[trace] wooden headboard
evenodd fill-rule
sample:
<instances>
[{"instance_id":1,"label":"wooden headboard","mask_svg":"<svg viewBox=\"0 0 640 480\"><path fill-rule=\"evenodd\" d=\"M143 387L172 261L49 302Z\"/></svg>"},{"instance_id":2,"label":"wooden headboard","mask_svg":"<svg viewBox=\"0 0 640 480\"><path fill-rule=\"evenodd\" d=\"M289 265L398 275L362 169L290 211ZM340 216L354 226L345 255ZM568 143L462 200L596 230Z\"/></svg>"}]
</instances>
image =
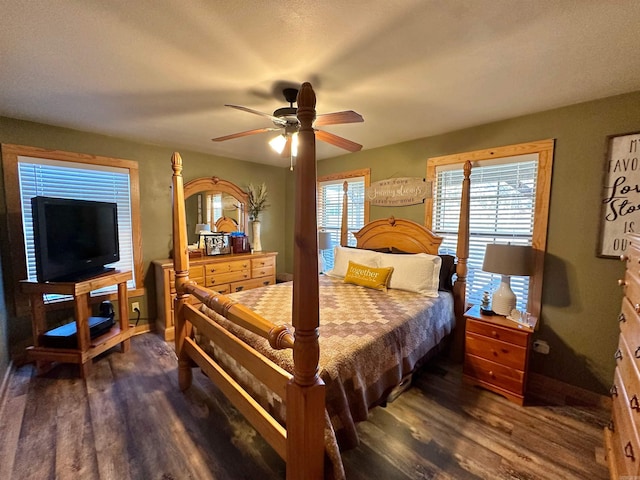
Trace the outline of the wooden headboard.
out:
<instances>
[{"instance_id":1,"label":"wooden headboard","mask_svg":"<svg viewBox=\"0 0 640 480\"><path fill-rule=\"evenodd\" d=\"M443 238L436 235L425 227L410 220L391 218L378 220L369 223L353 235L357 238L357 247L360 248L373 250L385 248L394 248L406 253L428 253L434 255L438 255L438 250Z\"/></svg>"}]
</instances>

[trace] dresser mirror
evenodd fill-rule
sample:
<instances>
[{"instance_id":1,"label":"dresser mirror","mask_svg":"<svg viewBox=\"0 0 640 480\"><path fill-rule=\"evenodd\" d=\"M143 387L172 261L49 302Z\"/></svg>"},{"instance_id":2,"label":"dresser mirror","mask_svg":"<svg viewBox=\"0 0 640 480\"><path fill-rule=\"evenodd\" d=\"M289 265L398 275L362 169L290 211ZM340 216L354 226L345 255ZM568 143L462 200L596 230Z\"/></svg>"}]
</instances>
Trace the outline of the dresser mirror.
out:
<instances>
[{"instance_id":1,"label":"dresser mirror","mask_svg":"<svg viewBox=\"0 0 640 480\"><path fill-rule=\"evenodd\" d=\"M233 183L214 177L203 177L187 182L184 186L186 216L187 222L187 230L189 245L198 242L200 225L206 224L213 231L226 232L241 231L247 233L248 219L247 211L248 197L246 193Z\"/></svg>"}]
</instances>

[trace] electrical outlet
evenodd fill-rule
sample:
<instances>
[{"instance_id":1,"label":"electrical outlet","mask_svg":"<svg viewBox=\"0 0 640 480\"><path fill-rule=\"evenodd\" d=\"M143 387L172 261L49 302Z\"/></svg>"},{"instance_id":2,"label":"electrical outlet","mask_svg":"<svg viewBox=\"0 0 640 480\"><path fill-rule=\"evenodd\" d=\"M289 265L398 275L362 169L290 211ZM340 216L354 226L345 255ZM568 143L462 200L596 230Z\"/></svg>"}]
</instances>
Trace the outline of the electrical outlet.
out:
<instances>
[{"instance_id":1,"label":"electrical outlet","mask_svg":"<svg viewBox=\"0 0 640 480\"><path fill-rule=\"evenodd\" d=\"M533 343L533 350L536 352L543 354L549 354L550 350L550 346L549 345L546 341L540 340L535 340Z\"/></svg>"},{"instance_id":2,"label":"electrical outlet","mask_svg":"<svg viewBox=\"0 0 640 480\"><path fill-rule=\"evenodd\" d=\"M131 305L131 311L134 313L136 313L137 310L139 310L139 302L132 302Z\"/></svg>"}]
</instances>

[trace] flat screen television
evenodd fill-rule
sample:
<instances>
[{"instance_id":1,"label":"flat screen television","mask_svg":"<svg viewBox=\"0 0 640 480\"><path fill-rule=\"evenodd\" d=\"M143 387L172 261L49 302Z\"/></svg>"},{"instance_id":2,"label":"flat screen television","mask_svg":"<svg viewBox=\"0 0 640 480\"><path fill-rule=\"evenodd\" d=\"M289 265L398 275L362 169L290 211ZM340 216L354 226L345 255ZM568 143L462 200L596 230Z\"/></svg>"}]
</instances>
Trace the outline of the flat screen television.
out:
<instances>
[{"instance_id":1,"label":"flat screen television","mask_svg":"<svg viewBox=\"0 0 640 480\"><path fill-rule=\"evenodd\" d=\"M54 281L78 281L100 273L115 269L104 267L120 260L117 215L117 204L113 203L35 196L31 200L34 235L37 278L39 282Z\"/></svg>"}]
</instances>

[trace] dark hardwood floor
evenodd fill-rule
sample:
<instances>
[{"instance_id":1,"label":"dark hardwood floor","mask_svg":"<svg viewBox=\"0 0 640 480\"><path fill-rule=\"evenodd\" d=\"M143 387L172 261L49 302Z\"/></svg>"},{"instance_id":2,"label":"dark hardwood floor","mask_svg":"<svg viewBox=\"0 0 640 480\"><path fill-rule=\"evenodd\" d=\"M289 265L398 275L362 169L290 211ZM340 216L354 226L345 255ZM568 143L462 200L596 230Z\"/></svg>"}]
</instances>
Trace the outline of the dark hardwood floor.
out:
<instances>
[{"instance_id":1,"label":"dark hardwood floor","mask_svg":"<svg viewBox=\"0 0 640 480\"><path fill-rule=\"evenodd\" d=\"M190 479L282 479L286 476L283 462L200 372L194 372L194 386L183 395L177 387L176 358L171 346L152 333L133 337L131 351L123 355L116 349L97 359L86 382L76 377L76 367L61 365L42 377L35 376L31 364L20 367L12 374L0 415L0 479L99 479L103 480L150 479L167 480ZM605 479L609 476L602 459L602 428L608 420L608 412L596 408L536 405L519 407L494 394L462 384L460 367L441 359L423 370L414 381L414 386L387 407L372 410L369 421L360 424L361 446L342 455L348 479L423 479Z\"/></svg>"}]
</instances>

